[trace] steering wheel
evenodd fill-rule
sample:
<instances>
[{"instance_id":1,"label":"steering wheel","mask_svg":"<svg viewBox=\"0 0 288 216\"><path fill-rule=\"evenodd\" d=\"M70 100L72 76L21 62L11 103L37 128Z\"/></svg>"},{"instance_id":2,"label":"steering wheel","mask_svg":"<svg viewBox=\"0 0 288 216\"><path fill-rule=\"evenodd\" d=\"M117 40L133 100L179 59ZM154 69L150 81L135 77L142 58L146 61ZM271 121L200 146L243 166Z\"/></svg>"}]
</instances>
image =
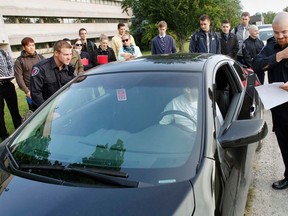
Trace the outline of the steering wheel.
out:
<instances>
[{"instance_id":1,"label":"steering wheel","mask_svg":"<svg viewBox=\"0 0 288 216\"><path fill-rule=\"evenodd\" d=\"M187 118L192 121L195 125L196 127L197 125L197 123L195 119L193 118L188 114L182 111L178 110L167 110L169 111L165 111L160 114L160 121L164 116L174 114L183 116Z\"/></svg>"}]
</instances>

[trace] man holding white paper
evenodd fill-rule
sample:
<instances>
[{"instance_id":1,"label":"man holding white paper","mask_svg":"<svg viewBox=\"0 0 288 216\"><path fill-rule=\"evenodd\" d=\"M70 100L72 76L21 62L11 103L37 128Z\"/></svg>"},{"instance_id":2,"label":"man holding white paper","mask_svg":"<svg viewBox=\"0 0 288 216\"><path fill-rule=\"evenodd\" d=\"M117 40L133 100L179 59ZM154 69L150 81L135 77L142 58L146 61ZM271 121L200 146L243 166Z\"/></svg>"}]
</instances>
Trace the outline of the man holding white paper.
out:
<instances>
[{"instance_id":1,"label":"man holding white paper","mask_svg":"<svg viewBox=\"0 0 288 216\"><path fill-rule=\"evenodd\" d=\"M255 71L268 71L268 79L269 83L284 82L278 87L287 91L288 95L288 13L283 11L278 13L277 13L273 21L272 26L274 34L274 37L267 40L267 44L261 51L253 60L252 66ZM273 130L275 133L281 152L284 164L285 165L284 178L273 183L271 188L278 190L288 188L288 102L285 102L271 109L273 125ZM279 97L276 94L275 97Z\"/></svg>"}]
</instances>

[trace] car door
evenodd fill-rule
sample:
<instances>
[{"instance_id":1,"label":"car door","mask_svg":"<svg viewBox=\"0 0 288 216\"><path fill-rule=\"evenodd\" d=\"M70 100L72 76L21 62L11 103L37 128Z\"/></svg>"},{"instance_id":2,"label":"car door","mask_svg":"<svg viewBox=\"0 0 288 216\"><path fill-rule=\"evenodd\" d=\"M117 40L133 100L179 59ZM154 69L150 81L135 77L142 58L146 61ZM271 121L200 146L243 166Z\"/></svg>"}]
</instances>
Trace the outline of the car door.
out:
<instances>
[{"instance_id":1,"label":"car door","mask_svg":"<svg viewBox=\"0 0 288 216\"><path fill-rule=\"evenodd\" d=\"M260 85L260 81L259 81L257 76L252 70L245 68L241 67L238 63L234 62L231 66L234 71L238 74L242 82L242 83L246 89L242 107L238 119L243 119L260 118L263 116L262 109L262 104L258 94L255 88L255 86L256 86Z\"/></svg>"},{"instance_id":2,"label":"car door","mask_svg":"<svg viewBox=\"0 0 288 216\"><path fill-rule=\"evenodd\" d=\"M238 212L245 208L245 202L246 200L245 195L248 190L248 183L246 174L246 170L249 164L247 166L247 154L249 146L234 148L222 148L218 142L217 147L216 163L219 176L221 188L218 196L221 201L218 201L219 205L219 209L218 210L220 215L238 215ZM231 62L226 62L216 67L213 93L215 106L216 111L219 107L220 114L215 113L215 121L217 121L219 126L216 129L216 136L221 136L230 125L232 121L238 119L245 96L245 89ZM223 118L222 124L219 120L219 116ZM242 207L244 202L244 208Z\"/></svg>"}]
</instances>

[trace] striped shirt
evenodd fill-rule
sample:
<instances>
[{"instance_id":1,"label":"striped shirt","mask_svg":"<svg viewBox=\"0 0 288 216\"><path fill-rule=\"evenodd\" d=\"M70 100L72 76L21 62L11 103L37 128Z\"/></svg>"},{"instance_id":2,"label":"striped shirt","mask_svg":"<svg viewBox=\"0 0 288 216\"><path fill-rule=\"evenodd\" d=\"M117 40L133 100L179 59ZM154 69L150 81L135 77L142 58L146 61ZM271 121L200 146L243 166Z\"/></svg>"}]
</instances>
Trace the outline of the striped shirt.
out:
<instances>
[{"instance_id":1,"label":"striped shirt","mask_svg":"<svg viewBox=\"0 0 288 216\"><path fill-rule=\"evenodd\" d=\"M10 57L9 53L1 49L0 50L0 78L9 78L14 77L13 62L11 57Z\"/></svg>"}]
</instances>

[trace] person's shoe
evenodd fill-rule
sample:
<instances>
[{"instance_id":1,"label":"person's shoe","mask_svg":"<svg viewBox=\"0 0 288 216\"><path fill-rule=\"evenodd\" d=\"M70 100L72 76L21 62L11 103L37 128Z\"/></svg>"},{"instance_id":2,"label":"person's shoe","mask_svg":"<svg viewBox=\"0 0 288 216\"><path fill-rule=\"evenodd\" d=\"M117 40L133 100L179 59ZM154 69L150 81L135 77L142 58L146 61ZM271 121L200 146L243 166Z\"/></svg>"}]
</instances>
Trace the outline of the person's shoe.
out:
<instances>
[{"instance_id":1,"label":"person's shoe","mask_svg":"<svg viewBox=\"0 0 288 216\"><path fill-rule=\"evenodd\" d=\"M288 181L287 179L283 179L278 181L277 181L272 184L272 188L276 190L280 190L288 188Z\"/></svg>"}]
</instances>

